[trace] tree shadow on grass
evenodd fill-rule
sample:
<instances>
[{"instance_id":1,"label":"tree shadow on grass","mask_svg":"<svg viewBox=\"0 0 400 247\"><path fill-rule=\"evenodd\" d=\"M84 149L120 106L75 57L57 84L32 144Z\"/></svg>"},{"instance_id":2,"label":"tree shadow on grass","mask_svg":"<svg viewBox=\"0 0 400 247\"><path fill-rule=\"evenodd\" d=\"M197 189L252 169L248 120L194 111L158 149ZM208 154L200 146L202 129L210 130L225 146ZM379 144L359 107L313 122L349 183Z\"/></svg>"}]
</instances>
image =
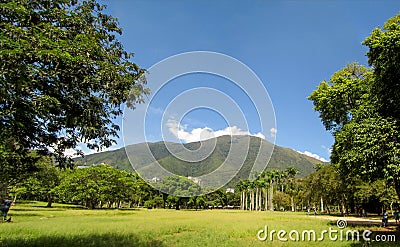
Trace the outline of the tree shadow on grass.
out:
<instances>
[{"instance_id":1,"label":"tree shadow on grass","mask_svg":"<svg viewBox=\"0 0 400 247\"><path fill-rule=\"evenodd\" d=\"M8 214L8 216L10 216L14 218L15 216L15 218L20 217L30 217L43 216L42 214L30 213L15 213L15 214L11 212L11 213Z\"/></svg>"},{"instance_id":2,"label":"tree shadow on grass","mask_svg":"<svg viewBox=\"0 0 400 247\"><path fill-rule=\"evenodd\" d=\"M5 236L0 236L0 246L4 247L13 246L50 247L56 246L67 247L71 246L78 247L82 246L111 247L133 246L154 247L161 247L166 246L161 241L154 239L143 239L133 234L124 234L108 233L106 234L95 234L84 236L43 236L36 238L32 239L28 239L23 236L17 239L9 239Z\"/></svg>"},{"instance_id":3,"label":"tree shadow on grass","mask_svg":"<svg viewBox=\"0 0 400 247\"><path fill-rule=\"evenodd\" d=\"M29 212L36 211L42 211L40 212L47 211L49 212L54 211L65 211L69 209L56 209L50 208L47 210L32 208L11 208L10 211L13 210L11 211L20 212L24 212L24 211L26 212L31 211Z\"/></svg>"},{"instance_id":4,"label":"tree shadow on grass","mask_svg":"<svg viewBox=\"0 0 400 247\"><path fill-rule=\"evenodd\" d=\"M39 205L31 206L35 208L36 208L52 210L56 210L57 209L61 211L62 210L78 209L77 210L87 209L88 208L78 205L66 205L68 204L61 206L53 206L49 207L46 205Z\"/></svg>"}]
</instances>

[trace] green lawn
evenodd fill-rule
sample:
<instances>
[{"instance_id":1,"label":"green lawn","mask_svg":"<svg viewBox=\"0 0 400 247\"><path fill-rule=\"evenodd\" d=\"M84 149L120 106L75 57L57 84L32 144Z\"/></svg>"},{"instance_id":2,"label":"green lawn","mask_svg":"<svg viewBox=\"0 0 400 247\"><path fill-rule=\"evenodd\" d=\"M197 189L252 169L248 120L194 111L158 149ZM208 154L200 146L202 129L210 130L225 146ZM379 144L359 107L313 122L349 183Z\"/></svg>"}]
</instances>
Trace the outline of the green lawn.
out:
<instances>
[{"instance_id":1,"label":"green lawn","mask_svg":"<svg viewBox=\"0 0 400 247\"><path fill-rule=\"evenodd\" d=\"M45 203L34 202L30 203L24 202L12 207L9 214L13 217L13 223L0 223L0 246L137 246L322 246L350 246L355 243L348 241L330 241L327 235L324 242L294 241L283 242L278 240L275 235L274 240L261 241L257 239L257 232L267 224L269 230L281 230L292 231L313 230L319 234L323 230L334 229L338 229L336 224L330 224L331 221L317 216L308 216L304 213L280 212L248 212L233 210L204 210L198 211L153 209L119 210L89 210L57 204L51 209L44 208Z\"/></svg>"}]
</instances>

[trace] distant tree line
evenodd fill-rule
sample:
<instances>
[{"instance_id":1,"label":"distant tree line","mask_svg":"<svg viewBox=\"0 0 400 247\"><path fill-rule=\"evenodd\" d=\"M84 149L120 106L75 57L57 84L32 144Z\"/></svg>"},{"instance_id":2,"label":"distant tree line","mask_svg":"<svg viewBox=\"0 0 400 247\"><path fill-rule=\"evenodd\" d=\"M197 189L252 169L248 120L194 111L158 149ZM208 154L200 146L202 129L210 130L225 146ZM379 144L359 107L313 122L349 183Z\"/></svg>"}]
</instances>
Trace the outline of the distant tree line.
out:
<instances>
[{"instance_id":1,"label":"distant tree line","mask_svg":"<svg viewBox=\"0 0 400 247\"><path fill-rule=\"evenodd\" d=\"M221 189L217 190L210 194L194 197L176 196L161 192L157 190L135 173L120 170L106 164L102 164L85 168L78 168L61 170L52 164L51 159L42 158L36 165L36 171L22 181L10 187L10 193L14 196L21 200L29 200L48 201L47 207L51 207L53 202L66 203L85 206L90 209L101 208L119 208L123 207L130 208L136 207L157 208L187 208L200 209L218 207L224 207L237 204L239 200L234 193L227 193ZM172 176L170 177L165 177L161 183L165 188L169 188L171 193L175 190L180 190L184 194L190 194L191 190L201 190L200 186L187 178L179 176Z\"/></svg>"},{"instance_id":2,"label":"distant tree line","mask_svg":"<svg viewBox=\"0 0 400 247\"><path fill-rule=\"evenodd\" d=\"M183 196L194 191L201 192L202 188L187 177L177 176L165 177L159 186L163 192L157 190L135 173L120 170L105 164L87 167L62 170L52 165L51 159L42 159L36 165L36 171L23 181L10 188L11 194L19 199L44 201L49 202L47 206L51 207L53 202L81 205L90 209L101 208L132 208L137 207L154 208L197 209L220 208L234 208L244 210L264 211L269 210L304 211L310 208L315 208L320 212L330 213L334 211L349 214L358 214L362 209L374 213L380 213L383 208L392 208L398 206L398 199L392 185L384 180L377 180L371 184L352 176L343 178L336 165L315 165L315 172L304 178L296 178L297 169L289 167L285 170L267 170L254 176L253 180L239 180L233 192L224 188L214 190L210 188L205 189L203 195L193 197ZM179 197L171 194L177 190L181 190Z\"/></svg>"}]
</instances>

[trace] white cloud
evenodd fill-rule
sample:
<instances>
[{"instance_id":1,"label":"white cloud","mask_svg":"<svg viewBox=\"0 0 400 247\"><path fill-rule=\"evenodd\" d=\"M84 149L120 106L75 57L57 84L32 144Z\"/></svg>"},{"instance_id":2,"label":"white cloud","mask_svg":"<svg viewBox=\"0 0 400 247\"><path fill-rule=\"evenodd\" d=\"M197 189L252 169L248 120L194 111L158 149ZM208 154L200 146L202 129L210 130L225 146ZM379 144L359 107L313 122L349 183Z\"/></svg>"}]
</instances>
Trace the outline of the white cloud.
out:
<instances>
[{"instance_id":1,"label":"white cloud","mask_svg":"<svg viewBox=\"0 0 400 247\"><path fill-rule=\"evenodd\" d=\"M273 139L274 138L276 137L277 129L275 128L271 128L270 131L270 135Z\"/></svg>"},{"instance_id":2,"label":"white cloud","mask_svg":"<svg viewBox=\"0 0 400 247\"><path fill-rule=\"evenodd\" d=\"M89 155L91 154L103 152L115 150L121 147L116 146L112 146L108 148L103 148L103 149L99 151L87 148L85 144L83 143L78 143L76 148L72 149L73 148L64 150L64 155L71 157L71 158L80 157L79 155L75 155L77 154L77 150L81 150L84 154L85 155ZM49 150L53 152L54 150L53 148L49 148Z\"/></svg>"},{"instance_id":3,"label":"white cloud","mask_svg":"<svg viewBox=\"0 0 400 247\"><path fill-rule=\"evenodd\" d=\"M299 153L303 154L310 157L317 159L323 162L329 162L329 161L322 157L317 154L312 153L308 151L305 151L303 152L295 150L296 151Z\"/></svg>"},{"instance_id":4,"label":"white cloud","mask_svg":"<svg viewBox=\"0 0 400 247\"><path fill-rule=\"evenodd\" d=\"M260 138L265 139L265 136L260 132L255 134L251 134L250 132L243 130L236 126L229 126L222 130L217 130L215 131L209 127L199 128L192 129L191 132L187 131L187 125L181 125L175 120L169 119L166 124L170 132L177 138L187 143L206 140L209 139L221 136L228 135L234 136L235 135L248 135L255 136Z\"/></svg>"}]
</instances>

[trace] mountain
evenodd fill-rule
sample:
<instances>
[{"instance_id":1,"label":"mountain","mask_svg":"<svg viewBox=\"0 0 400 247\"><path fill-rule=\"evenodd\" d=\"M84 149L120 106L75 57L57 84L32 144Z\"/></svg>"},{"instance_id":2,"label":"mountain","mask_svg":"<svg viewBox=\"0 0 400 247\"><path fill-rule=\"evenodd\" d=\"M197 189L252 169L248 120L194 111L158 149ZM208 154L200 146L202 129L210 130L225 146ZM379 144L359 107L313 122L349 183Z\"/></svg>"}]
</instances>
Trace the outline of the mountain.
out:
<instances>
[{"instance_id":1,"label":"mountain","mask_svg":"<svg viewBox=\"0 0 400 247\"><path fill-rule=\"evenodd\" d=\"M211 139L201 142L197 142L184 144L168 142L145 143L135 144L116 150L92 154L76 160L83 165L89 165L103 163L109 164L117 168L132 171L131 163L141 175L148 178L161 177L165 174L165 170L182 176L201 177L206 181L207 175L214 181L221 181L229 177L233 178L230 184L233 184L243 178L248 178L250 173L264 169L266 164L267 169L279 169L283 170L291 166L296 167L299 171L298 177L303 177L315 171L314 165L322 162L318 160L299 153L291 149L277 146L257 137L251 136L222 136L217 138Z\"/></svg>"}]
</instances>

